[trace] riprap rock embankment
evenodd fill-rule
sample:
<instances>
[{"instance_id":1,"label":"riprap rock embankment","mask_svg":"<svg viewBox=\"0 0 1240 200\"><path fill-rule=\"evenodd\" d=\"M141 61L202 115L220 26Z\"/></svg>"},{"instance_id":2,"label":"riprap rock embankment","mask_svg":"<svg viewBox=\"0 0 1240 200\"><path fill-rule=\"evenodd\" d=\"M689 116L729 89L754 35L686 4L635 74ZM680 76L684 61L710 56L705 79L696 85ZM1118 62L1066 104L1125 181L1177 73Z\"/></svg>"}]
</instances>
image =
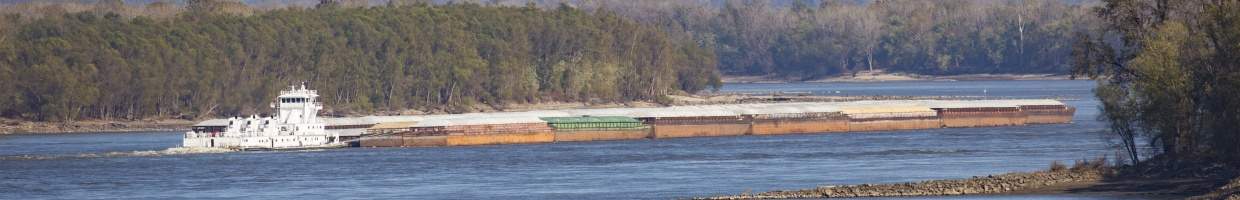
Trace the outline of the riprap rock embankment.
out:
<instances>
[{"instance_id":1,"label":"riprap rock embankment","mask_svg":"<svg viewBox=\"0 0 1240 200\"><path fill-rule=\"evenodd\" d=\"M831 186L823 186L811 189L787 191L774 191L761 193L711 197L700 199L782 199L880 197L913 196L932 196L955 195L1012 193L1039 189L1045 187L1053 187L1064 184L1091 183L1100 181L1103 177L1103 170L1085 169L1079 170L1063 170L1026 173L1013 173L965 179L947 180L935 180L911 183L883 184L870 184Z\"/></svg>"}]
</instances>

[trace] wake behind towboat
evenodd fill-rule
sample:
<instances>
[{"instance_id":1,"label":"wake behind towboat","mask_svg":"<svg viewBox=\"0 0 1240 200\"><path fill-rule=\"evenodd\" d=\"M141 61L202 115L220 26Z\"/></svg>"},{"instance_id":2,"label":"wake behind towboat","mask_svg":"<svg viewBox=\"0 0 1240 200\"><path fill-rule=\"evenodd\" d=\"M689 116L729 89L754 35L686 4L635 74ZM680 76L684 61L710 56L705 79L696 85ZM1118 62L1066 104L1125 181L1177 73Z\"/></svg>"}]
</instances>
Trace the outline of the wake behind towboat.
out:
<instances>
[{"instance_id":1,"label":"wake behind towboat","mask_svg":"<svg viewBox=\"0 0 1240 200\"><path fill-rule=\"evenodd\" d=\"M277 112L274 116L268 117L251 116L247 118L232 117L226 120L208 120L193 126L192 130L186 133L183 142L182 147L202 147L223 148L243 150L283 150L345 147L345 144L336 133L325 131L324 124L316 114L322 109L322 105L315 100L318 96L316 90L307 90L304 84L299 88L295 86L286 91L282 91L272 106Z\"/></svg>"}]
</instances>

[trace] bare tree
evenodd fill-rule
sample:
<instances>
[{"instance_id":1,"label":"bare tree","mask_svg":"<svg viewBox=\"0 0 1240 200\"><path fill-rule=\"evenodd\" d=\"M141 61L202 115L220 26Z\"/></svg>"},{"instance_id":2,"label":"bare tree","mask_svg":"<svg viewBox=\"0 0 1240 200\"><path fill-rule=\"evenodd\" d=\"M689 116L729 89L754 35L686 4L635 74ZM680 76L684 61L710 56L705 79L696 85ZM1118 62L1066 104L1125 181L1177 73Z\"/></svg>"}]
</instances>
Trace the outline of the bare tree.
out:
<instances>
[{"instance_id":1,"label":"bare tree","mask_svg":"<svg viewBox=\"0 0 1240 200\"><path fill-rule=\"evenodd\" d=\"M882 29L883 25L879 18L878 13L872 10L870 10L875 8L867 8L856 17L856 22L859 26L858 32L860 37L856 38L861 47L866 52L866 61L869 71L873 72L874 68L874 58L875 48L878 46L880 37L883 33Z\"/></svg>"},{"instance_id":2,"label":"bare tree","mask_svg":"<svg viewBox=\"0 0 1240 200\"><path fill-rule=\"evenodd\" d=\"M1135 166L1140 162L1136 140L1137 132L1137 114L1133 109L1135 106L1129 96L1130 94L1120 86L1112 85L1100 84L1094 92L1101 101L1100 109L1104 112L1098 118L1106 122L1110 128L1109 130L1114 136L1119 138L1120 145L1128 156L1131 164Z\"/></svg>"}]
</instances>

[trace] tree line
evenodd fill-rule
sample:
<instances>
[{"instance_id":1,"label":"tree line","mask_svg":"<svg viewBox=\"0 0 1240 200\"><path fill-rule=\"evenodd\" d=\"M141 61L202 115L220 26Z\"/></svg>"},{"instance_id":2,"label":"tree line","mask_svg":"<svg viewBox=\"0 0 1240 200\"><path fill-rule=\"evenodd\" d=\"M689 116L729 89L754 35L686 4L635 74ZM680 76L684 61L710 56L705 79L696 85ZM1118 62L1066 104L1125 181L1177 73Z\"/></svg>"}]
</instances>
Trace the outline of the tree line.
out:
<instances>
[{"instance_id":1,"label":"tree line","mask_svg":"<svg viewBox=\"0 0 1240 200\"><path fill-rule=\"evenodd\" d=\"M0 21L0 81L0 116L36 120L64 121L88 118L118 119L191 118L255 114L267 110L277 91L300 81L319 91L332 114L418 109L463 112L472 106L551 101L616 102L653 99L670 93L691 92L720 87L714 52L679 36L606 12L588 12L565 5L552 9L516 6L483 6L476 4L429 5L425 3L391 4L385 6L353 7L327 0L313 8L291 7L259 12L238 12L235 2L212 0L190 0L174 16L127 15L98 9L35 17L7 13Z\"/></svg>"},{"instance_id":2,"label":"tree line","mask_svg":"<svg viewBox=\"0 0 1240 200\"><path fill-rule=\"evenodd\" d=\"M601 1L583 6L588 9L610 10L641 22L660 26L675 32L686 32L699 42L713 49L718 57L721 69L725 74L744 75L771 75L807 79L849 74L874 69L922 74L1015 73L1038 73L1067 74L1071 66L1068 58L1074 41L1072 33L1098 25L1100 20L1089 12L1095 4L1046 0L1015 1L963 0L929 1L878 0L871 1L839 0L810 1L806 0L766 1L762 0L701 1Z\"/></svg>"},{"instance_id":3,"label":"tree line","mask_svg":"<svg viewBox=\"0 0 1240 200\"><path fill-rule=\"evenodd\" d=\"M1077 43L1073 50L1073 73L1099 80L1096 94L1102 103L1102 118L1110 124L1110 132L1120 137L1133 165L1140 165L1141 155L1139 143L1148 144L1162 160L1169 160L1172 168L1184 163L1203 162L1240 164L1240 119L1240 1L1232 0L1104 0L1105 4L1094 11L1106 24L1090 31L1077 33Z\"/></svg>"},{"instance_id":4,"label":"tree line","mask_svg":"<svg viewBox=\"0 0 1240 200\"><path fill-rule=\"evenodd\" d=\"M314 1L332 2L349 7L363 7L384 4L423 4L435 2L474 2L487 7L524 6L537 7L544 10L553 10L563 3L594 13L602 12L611 13L645 24L658 27L669 34L698 44L714 52L721 72L731 75L773 75L793 79L811 79L829 76L846 75L869 70L881 70L925 74L1014 73L1038 73L1067 74L1071 65L1067 58L1074 42L1072 33L1098 26L1102 22L1089 10L1098 5L1092 1L1031 0L1025 1L957 0L931 1L887 0L734 0L712 1L617 0L565 1L531 0L465 0L443 1L411 0L291 0L273 4L266 1L188 0L228 2L233 4L216 6L231 13L247 14L274 7L298 7ZM127 8L104 2L120 0L100 0L95 8L39 6L29 6L24 10L46 10L34 14L67 10L108 10L129 15L168 16L179 10L163 1L152 0L150 6ZM242 2L254 4L257 8L246 7Z\"/></svg>"}]
</instances>

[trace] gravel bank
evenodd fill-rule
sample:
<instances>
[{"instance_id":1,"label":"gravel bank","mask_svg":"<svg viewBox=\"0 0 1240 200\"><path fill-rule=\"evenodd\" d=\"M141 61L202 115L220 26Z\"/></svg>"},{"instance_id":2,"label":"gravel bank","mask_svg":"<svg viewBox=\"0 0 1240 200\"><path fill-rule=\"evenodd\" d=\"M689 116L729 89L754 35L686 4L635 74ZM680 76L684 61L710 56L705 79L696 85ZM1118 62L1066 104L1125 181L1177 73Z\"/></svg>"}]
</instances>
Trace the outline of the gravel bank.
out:
<instances>
[{"instance_id":1,"label":"gravel bank","mask_svg":"<svg viewBox=\"0 0 1240 200\"><path fill-rule=\"evenodd\" d=\"M1103 179L1104 170L1088 169L1065 170L1046 171L1027 173L1013 173L953 180L935 180L911 183L846 185L838 186L825 186L809 189L786 191L775 191L752 194L747 194L701 198L698 199L791 199L814 198L888 197L907 196L931 196L954 195L985 194L1018 193L1042 188L1057 187L1065 184L1084 185L1096 183Z\"/></svg>"}]
</instances>

